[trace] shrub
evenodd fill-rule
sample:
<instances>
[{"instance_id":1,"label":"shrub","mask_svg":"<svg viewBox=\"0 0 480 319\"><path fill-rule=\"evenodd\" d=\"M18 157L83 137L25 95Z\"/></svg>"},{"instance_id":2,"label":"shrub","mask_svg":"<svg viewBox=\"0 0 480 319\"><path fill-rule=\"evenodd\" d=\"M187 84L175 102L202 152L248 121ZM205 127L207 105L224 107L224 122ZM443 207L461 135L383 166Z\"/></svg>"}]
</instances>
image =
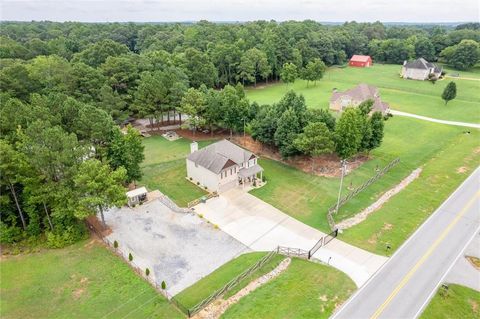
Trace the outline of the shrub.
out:
<instances>
[{"instance_id":1,"label":"shrub","mask_svg":"<svg viewBox=\"0 0 480 319\"><path fill-rule=\"evenodd\" d=\"M202 214L197 215L201 218L203 218L205 216Z\"/></svg>"},{"instance_id":2,"label":"shrub","mask_svg":"<svg viewBox=\"0 0 480 319\"><path fill-rule=\"evenodd\" d=\"M193 180L192 177L189 177L189 180L192 181Z\"/></svg>"},{"instance_id":3,"label":"shrub","mask_svg":"<svg viewBox=\"0 0 480 319\"><path fill-rule=\"evenodd\" d=\"M217 229L219 229L219 226L216 224L214 224L214 228Z\"/></svg>"},{"instance_id":4,"label":"shrub","mask_svg":"<svg viewBox=\"0 0 480 319\"><path fill-rule=\"evenodd\" d=\"M162 281L161 286L161 287L164 291L166 289L166 285L165 281Z\"/></svg>"},{"instance_id":5,"label":"shrub","mask_svg":"<svg viewBox=\"0 0 480 319\"><path fill-rule=\"evenodd\" d=\"M207 190L208 190L207 186L204 186L204 189Z\"/></svg>"},{"instance_id":6,"label":"shrub","mask_svg":"<svg viewBox=\"0 0 480 319\"><path fill-rule=\"evenodd\" d=\"M129 261L132 261L133 260L133 256L130 252L128 256Z\"/></svg>"},{"instance_id":7,"label":"shrub","mask_svg":"<svg viewBox=\"0 0 480 319\"><path fill-rule=\"evenodd\" d=\"M115 240L113 244L114 248L117 249L118 247L118 242Z\"/></svg>"},{"instance_id":8,"label":"shrub","mask_svg":"<svg viewBox=\"0 0 480 319\"><path fill-rule=\"evenodd\" d=\"M200 183L198 182L195 184L200 185Z\"/></svg>"},{"instance_id":9,"label":"shrub","mask_svg":"<svg viewBox=\"0 0 480 319\"><path fill-rule=\"evenodd\" d=\"M61 248L74 243L78 241L87 237L87 233L84 226L80 224L72 225L65 227L67 228L58 227L52 232L46 232L47 238L47 246L50 248Z\"/></svg>"},{"instance_id":10,"label":"shrub","mask_svg":"<svg viewBox=\"0 0 480 319\"><path fill-rule=\"evenodd\" d=\"M254 180L253 183L253 187L256 187L257 185L256 180Z\"/></svg>"},{"instance_id":11,"label":"shrub","mask_svg":"<svg viewBox=\"0 0 480 319\"><path fill-rule=\"evenodd\" d=\"M146 268L145 272L146 276L149 276L150 272L149 268Z\"/></svg>"}]
</instances>

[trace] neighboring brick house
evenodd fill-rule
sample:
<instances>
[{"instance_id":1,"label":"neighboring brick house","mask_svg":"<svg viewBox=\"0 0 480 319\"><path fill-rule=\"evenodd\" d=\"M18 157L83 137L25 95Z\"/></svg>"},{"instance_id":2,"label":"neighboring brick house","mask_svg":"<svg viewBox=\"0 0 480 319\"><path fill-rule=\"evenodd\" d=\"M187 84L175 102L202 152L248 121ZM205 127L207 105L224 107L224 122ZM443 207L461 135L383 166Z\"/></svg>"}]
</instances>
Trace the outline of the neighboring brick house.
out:
<instances>
[{"instance_id":1,"label":"neighboring brick house","mask_svg":"<svg viewBox=\"0 0 480 319\"><path fill-rule=\"evenodd\" d=\"M442 69L436 65L427 61L422 58L418 59L410 62L404 61L401 72L401 77L408 79L423 80L427 80L431 78L436 79L440 77L442 73Z\"/></svg>"},{"instance_id":2,"label":"neighboring brick house","mask_svg":"<svg viewBox=\"0 0 480 319\"><path fill-rule=\"evenodd\" d=\"M332 111L341 112L348 107L357 107L361 103L369 99L373 99L374 103L372 107L372 112L379 111L383 114L389 113L390 109L389 104L381 101L380 95L378 90L376 87L362 83L351 89L344 92L340 92L335 89L330 99L330 108Z\"/></svg>"},{"instance_id":3,"label":"neighboring brick house","mask_svg":"<svg viewBox=\"0 0 480 319\"><path fill-rule=\"evenodd\" d=\"M262 180L263 168L257 163L258 157L254 154L225 139L209 145L199 150L196 142L191 143L191 152L186 160L187 170L187 177L195 183L199 182L199 186L206 187L210 191L223 192L240 184L252 182L256 179L259 173Z\"/></svg>"},{"instance_id":4,"label":"neighboring brick house","mask_svg":"<svg viewBox=\"0 0 480 319\"><path fill-rule=\"evenodd\" d=\"M362 67L369 67L373 65L373 62L371 57L370 56L360 55L353 55L349 61L349 66Z\"/></svg>"}]
</instances>

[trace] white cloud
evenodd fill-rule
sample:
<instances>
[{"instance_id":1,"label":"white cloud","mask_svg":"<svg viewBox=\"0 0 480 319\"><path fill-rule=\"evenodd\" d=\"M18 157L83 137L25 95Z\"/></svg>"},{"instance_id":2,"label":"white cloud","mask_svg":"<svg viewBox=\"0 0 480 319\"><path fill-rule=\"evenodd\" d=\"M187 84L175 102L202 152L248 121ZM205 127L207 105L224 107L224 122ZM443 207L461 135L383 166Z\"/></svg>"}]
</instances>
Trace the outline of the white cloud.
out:
<instances>
[{"instance_id":1,"label":"white cloud","mask_svg":"<svg viewBox=\"0 0 480 319\"><path fill-rule=\"evenodd\" d=\"M102 1L88 0L1 0L0 14L1 20L21 20L84 21L88 22L101 21L125 21L148 22L171 21L196 21L202 19L213 21L244 21L261 19L266 20L274 19L278 21L310 19L320 21L374 21L378 20L388 22L445 22L478 21L480 16L478 0L462 0L455 3L451 0L296 0L149 0L106 0Z\"/></svg>"}]
</instances>

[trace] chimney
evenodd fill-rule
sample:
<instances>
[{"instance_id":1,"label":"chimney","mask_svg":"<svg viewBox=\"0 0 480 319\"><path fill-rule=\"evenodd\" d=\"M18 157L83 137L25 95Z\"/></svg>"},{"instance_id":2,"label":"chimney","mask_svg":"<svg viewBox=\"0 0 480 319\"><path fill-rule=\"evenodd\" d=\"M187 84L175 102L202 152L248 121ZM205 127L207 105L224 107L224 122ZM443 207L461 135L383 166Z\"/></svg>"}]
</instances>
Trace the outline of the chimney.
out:
<instances>
[{"instance_id":1,"label":"chimney","mask_svg":"<svg viewBox=\"0 0 480 319\"><path fill-rule=\"evenodd\" d=\"M191 153L193 153L198 150L198 143L195 141L190 144L190 149Z\"/></svg>"},{"instance_id":2,"label":"chimney","mask_svg":"<svg viewBox=\"0 0 480 319\"><path fill-rule=\"evenodd\" d=\"M407 62L406 59L405 61L404 59L403 66L405 66Z\"/></svg>"}]
</instances>

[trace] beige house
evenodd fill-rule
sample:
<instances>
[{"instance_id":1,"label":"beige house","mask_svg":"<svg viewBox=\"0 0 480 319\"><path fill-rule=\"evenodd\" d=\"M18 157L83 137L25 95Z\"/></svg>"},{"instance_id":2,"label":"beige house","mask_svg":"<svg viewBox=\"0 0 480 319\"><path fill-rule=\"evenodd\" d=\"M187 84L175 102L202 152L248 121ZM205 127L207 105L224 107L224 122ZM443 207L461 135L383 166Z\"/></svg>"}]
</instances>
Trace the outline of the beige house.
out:
<instances>
[{"instance_id":1,"label":"beige house","mask_svg":"<svg viewBox=\"0 0 480 319\"><path fill-rule=\"evenodd\" d=\"M423 80L427 80L431 78L436 79L440 78L443 70L434 64L429 62L422 58L418 59L410 62L404 61L401 72L401 77L408 79Z\"/></svg>"},{"instance_id":2,"label":"beige house","mask_svg":"<svg viewBox=\"0 0 480 319\"><path fill-rule=\"evenodd\" d=\"M363 83L353 88L348 90L344 92L340 92L335 89L330 99L330 110L337 112L342 112L345 108L350 107L356 107L363 102L370 99L374 101L371 112L379 111L383 114L389 113L390 109L389 104L381 101L380 95L378 90L376 87Z\"/></svg>"},{"instance_id":3,"label":"beige house","mask_svg":"<svg viewBox=\"0 0 480 319\"><path fill-rule=\"evenodd\" d=\"M210 191L223 192L241 184L253 183L260 174L260 179L262 179L263 168L257 163L258 157L254 154L244 149L229 141L224 139L199 150L196 142L191 143L191 151L186 160L187 172L187 176L192 182L197 183L202 187L206 187Z\"/></svg>"}]
</instances>

